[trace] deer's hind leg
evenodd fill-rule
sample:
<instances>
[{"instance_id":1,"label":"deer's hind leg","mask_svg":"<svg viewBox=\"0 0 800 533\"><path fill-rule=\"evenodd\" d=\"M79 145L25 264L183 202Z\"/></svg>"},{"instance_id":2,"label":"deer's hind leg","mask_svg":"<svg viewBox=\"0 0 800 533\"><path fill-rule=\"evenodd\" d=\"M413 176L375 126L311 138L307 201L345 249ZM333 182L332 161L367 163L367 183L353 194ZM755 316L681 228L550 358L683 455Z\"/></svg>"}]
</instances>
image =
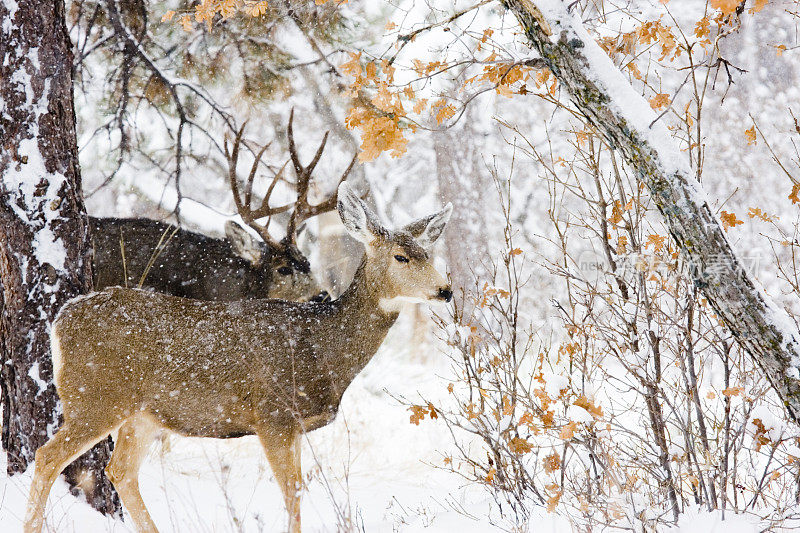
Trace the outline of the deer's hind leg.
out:
<instances>
[{"instance_id":1,"label":"deer's hind leg","mask_svg":"<svg viewBox=\"0 0 800 533\"><path fill-rule=\"evenodd\" d=\"M301 497L300 493L302 486L300 432L293 428L285 428L280 431L272 429L258 433L270 466L283 493L285 505L289 515L289 533L300 533L300 507Z\"/></svg>"},{"instance_id":2,"label":"deer's hind leg","mask_svg":"<svg viewBox=\"0 0 800 533\"><path fill-rule=\"evenodd\" d=\"M106 471L119 494L123 504L128 511L139 532L157 533L157 529L145 505L140 493L138 480L140 467L147 455L150 447L160 428L148 415L141 413L130 418L120 427L114 450Z\"/></svg>"},{"instance_id":3,"label":"deer's hind leg","mask_svg":"<svg viewBox=\"0 0 800 533\"><path fill-rule=\"evenodd\" d=\"M37 450L35 456L35 471L30 491L29 496L24 528L25 533L40 533L44 520L44 515L47 499L53 484L61 472L72 462L113 431L114 427L105 428L100 430L75 422L65 421L63 425L48 442Z\"/></svg>"}]
</instances>

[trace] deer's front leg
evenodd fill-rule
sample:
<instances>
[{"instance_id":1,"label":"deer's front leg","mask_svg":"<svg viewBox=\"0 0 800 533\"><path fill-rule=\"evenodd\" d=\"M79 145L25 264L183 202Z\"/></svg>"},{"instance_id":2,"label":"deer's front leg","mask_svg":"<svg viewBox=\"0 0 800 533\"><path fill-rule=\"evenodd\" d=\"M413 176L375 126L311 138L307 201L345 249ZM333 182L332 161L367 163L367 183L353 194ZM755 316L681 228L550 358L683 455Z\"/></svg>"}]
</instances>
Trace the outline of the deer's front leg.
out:
<instances>
[{"instance_id":1,"label":"deer's front leg","mask_svg":"<svg viewBox=\"0 0 800 533\"><path fill-rule=\"evenodd\" d=\"M289 515L289 533L300 533L300 507L302 484L300 445L300 432L295 428L267 428L259 432L259 437L264 448L267 459L284 496L285 505Z\"/></svg>"}]
</instances>

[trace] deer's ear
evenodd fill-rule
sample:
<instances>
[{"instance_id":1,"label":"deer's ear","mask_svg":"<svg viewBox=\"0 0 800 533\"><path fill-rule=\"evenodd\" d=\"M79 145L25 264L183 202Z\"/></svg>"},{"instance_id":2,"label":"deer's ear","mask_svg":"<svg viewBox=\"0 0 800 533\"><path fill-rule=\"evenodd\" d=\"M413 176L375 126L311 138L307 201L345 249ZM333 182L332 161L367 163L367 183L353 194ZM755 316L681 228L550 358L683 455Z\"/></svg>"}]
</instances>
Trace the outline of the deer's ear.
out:
<instances>
[{"instance_id":1,"label":"deer's ear","mask_svg":"<svg viewBox=\"0 0 800 533\"><path fill-rule=\"evenodd\" d=\"M423 248L429 248L441 235L452 213L453 208L451 203L448 203L442 210L434 214L422 218L408 224L403 229L412 235Z\"/></svg>"},{"instance_id":2,"label":"deer's ear","mask_svg":"<svg viewBox=\"0 0 800 533\"><path fill-rule=\"evenodd\" d=\"M246 231L241 225L229 219L225 224L225 232L227 237L230 242L235 253L244 259L250 262L255 267L259 266L263 258L263 250L260 242Z\"/></svg>"},{"instance_id":3,"label":"deer's ear","mask_svg":"<svg viewBox=\"0 0 800 533\"><path fill-rule=\"evenodd\" d=\"M354 238L366 244L372 243L381 233L381 226L376 216L371 210L358 196L348 184L347 182L342 182L339 186L337 193L337 210L344 225L349 234Z\"/></svg>"}]
</instances>

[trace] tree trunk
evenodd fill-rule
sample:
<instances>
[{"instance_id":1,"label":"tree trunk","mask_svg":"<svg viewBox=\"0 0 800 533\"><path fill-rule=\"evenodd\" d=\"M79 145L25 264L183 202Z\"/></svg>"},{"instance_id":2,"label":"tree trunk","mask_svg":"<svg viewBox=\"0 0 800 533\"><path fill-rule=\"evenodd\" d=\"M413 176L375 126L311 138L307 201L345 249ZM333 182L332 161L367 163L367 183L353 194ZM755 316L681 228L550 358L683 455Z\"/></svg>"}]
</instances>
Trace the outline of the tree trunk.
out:
<instances>
[{"instance_id":1,"label":"tree trunk","mask_svg":"<svg viewBox=\"0 0 800 533\"><path fill-rule=\"evenodd\" d=\"M636 92L606 54L588 34L579 20L570 15L559 0L539 0L535 5L529 0L501 0L516 15L528 40L551 70L577 107L605 138L610 145L618 149L648 189L653 200L664 217L670 233L689 264L694 283L701 288L716 312L724 321L744 350L752 356L782 399L792 420L800 424L800 351L797 346L800 336L795 325L782 310L777 308L749 277L727 240L721 226L710 210L694 174L675 145L666 127L656 116L642 96Z\"/></svg>"},{"instance_id":2,"label":"tree trunk","mask_svg":"<svg viewBox=\"0 0 800 533\"><path fill-rule=\"evenodd\" d=\"M455 302L463 316L469 317L472 312L476 280L488 277L488 263L491 259L489 249L490 235L487 218L488 206L497 195L488 171L484 166L476 139L477 135L471 117L467 115L457 128L433 133L439 191L443 201L452 203L454 207L452 217L444 232L446 255L455 296Z\"/></svg>"},{"instance_id":3,"label":"tree trunk","mask_svg":"<svg viewBox=\"0 0 800 533\"><path fill-rule=\"evenodd\" d=\"M0 269L3 311L0 321L0 349L3 363L0 372L3 408L2 444L7 453L9 474L25 470L33 459L35 451L51 437L58 425L60 409L52 379L52 367L49 346L50 323L64 302L90 289L91 278L86 216L81 189L72 92L72 50L66 26L63 0L51 2L3 2L0 6L0 175ZM68 480L86 490L88 502L103 512L119 511L119 501L103 472L110 446L104 442L77 461L67 471Z\"/></svg>"}]
</instances>

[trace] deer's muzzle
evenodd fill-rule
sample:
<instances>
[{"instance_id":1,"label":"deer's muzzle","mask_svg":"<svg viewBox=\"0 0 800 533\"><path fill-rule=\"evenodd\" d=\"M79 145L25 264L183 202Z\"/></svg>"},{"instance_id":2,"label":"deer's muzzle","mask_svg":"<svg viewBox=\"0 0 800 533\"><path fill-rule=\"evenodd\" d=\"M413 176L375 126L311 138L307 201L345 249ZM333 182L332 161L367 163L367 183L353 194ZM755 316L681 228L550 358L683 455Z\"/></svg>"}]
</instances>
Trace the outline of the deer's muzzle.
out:
<instances>
[{"instance_id":1,"label":"deer's muzzle","mask_svg":"<svg viewBox=\"0 0 800 533\"><path fill-rule=\"evenodd\" d=\"M452 291L450 287L448 286L449 287L440 288L438 291L437 297L446 301L446 302L450 302L452 298Z\"/></svg>"}]
</instances>

